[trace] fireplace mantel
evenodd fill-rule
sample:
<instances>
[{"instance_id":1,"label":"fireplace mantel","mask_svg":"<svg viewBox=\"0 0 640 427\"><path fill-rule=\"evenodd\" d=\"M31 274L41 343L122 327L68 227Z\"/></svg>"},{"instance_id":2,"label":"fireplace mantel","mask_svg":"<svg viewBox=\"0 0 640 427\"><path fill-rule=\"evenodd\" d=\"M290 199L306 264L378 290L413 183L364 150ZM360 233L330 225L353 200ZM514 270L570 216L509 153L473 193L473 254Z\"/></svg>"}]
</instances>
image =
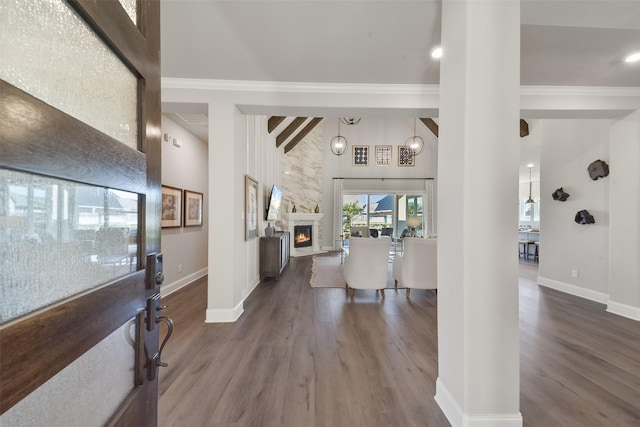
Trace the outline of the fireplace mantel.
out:
<instances>
[{"instance_id":1,"label":"fireplace mantel","mask_svg":"<svg viewBox=\"0 0 640 427\"><path fill-rule=\"evenodd\" d=\"M290 243L290 255L294 257L304 256L328 252L326 251L320 250L319 232L320 222L325 214L321 213L283 213L283 219L287 222L287 226L291 236ZM312 225L312 246L308 247L302 247L298 248L294 247L294 227L297 225Z\"/></svg>"}]
</instances>

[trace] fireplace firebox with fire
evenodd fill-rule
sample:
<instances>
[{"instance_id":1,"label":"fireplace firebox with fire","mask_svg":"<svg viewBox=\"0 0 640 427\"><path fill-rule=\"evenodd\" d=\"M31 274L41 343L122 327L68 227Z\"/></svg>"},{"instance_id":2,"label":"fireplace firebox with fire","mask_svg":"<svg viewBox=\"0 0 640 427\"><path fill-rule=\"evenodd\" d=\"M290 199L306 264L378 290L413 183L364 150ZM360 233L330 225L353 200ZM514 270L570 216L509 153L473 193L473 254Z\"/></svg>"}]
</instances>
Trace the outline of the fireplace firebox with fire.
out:
<instances>
[{"instance_id":1,"label":"fireplace firebox with fire","mask_svg":"<svg viewBox=\"0 0 640 427\"><path fill-rule=\"evenodd\" d=\"M312 225L294 225L294 247L297 248L304 247L308 247L312 246Z\"/></svg>"}]
</instances>

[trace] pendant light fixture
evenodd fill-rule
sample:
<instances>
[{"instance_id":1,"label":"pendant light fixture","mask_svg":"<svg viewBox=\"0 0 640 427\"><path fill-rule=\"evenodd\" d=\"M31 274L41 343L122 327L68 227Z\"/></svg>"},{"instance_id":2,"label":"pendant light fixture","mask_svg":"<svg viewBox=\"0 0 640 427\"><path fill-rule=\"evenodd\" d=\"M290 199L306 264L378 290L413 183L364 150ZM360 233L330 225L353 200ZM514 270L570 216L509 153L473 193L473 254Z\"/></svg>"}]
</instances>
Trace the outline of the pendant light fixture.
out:
<instances>
[{"instance_id":1,"label":"pendant light fixture","mask_svg":"<svg viewBox=\"0 0 640 427\"><path fill-rule=\"evenodd\" d=\"M417 135L416 129L417 117L414 121L414 129L413 136L407 139L405 143L405 147L411 152L415 155L419 154L423 151L424 147L424 142L423 138Z\"/></svg>"},{"instance_id":2,"label":"pendant light fixture","mask_svg":"<svg viewBox=\"0 0 640 427\"><path fill-rule=\"evenodd\" d=\"M343 154L346 150L347 146L347 142L346 138L340 135L340 125L341 119L338 119L338 135L333 137L330 142L330 146L332 153L339 156Z\"/></svg>"},{"instance_id":3,"label":"pendant light fixture","mask_svg":"<svg viewBox=\"0 0 640 427\"><path fill-rule=\"evenodd\" d=\"M527 166L529 169L529 197L527 201L524 203L530 205L535 204L535 202L532 198L532 184L531 171L534 165L532 164L528 164Z\"/></svg>"}]
</instances>

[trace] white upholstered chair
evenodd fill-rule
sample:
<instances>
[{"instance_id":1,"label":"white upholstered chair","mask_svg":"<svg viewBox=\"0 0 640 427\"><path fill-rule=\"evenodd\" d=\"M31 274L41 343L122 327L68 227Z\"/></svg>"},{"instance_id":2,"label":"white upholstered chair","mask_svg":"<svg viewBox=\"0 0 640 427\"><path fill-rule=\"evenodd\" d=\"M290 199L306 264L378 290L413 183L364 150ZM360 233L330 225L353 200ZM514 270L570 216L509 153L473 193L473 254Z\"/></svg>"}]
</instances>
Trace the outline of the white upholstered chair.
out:
<instances>
[{"instance_id":1,"label":"white upholstered chair","mask_svg":"<svg viewBox=\"0 0 640 427\"><path fill-rule=\"evenodd\" d=\"M410 289L437 289L437 239L433 238L405 238L403 252L401 256L397 255L394 257L393 274L396 289L399 284L407 289L407 298L410 294Z\"/></svg>"},{"instance_id":2,"label":"white upholstered chair","mask_svg":"<svg viewBox=\"0 0 640 427\"><path fill-rule=\"evenodd\" d=\"M347 287L351 289L351 296L355 294L355 289L373 289L380 290L384 299L384 289L387 283L387 276L389 257L389 252L391 245L389 239L383 239L356 237L349 238L349 251L345 258L344 263L343 272Z\"/></svg>"}]
</instances>

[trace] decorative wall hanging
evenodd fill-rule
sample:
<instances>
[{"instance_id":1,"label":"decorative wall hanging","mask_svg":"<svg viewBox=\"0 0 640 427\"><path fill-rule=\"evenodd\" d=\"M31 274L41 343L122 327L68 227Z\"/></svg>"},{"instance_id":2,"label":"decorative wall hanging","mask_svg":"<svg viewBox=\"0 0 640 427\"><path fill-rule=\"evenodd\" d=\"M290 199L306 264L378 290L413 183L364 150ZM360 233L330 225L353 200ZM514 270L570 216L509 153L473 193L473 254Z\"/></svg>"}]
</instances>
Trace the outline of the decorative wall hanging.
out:
<instances>
[{"instance_id":1,"label":"decorative wall hanging","mask_svg":"<svg viewBox=\"0 0 640 427\"><path fill-rule=\"evenodd\" d=\"M392 145L375 145L375 156L376 166L391 166L392 162Z\"/></svg>"},{"instance_id":2,"label":"decorative wall hanging","mask_svg":"<svg viewBox=\"0 0 640 427\"><path fill-rule=\"evenodd\" d=\"M245 175L245 240L250 240L257 237L258 213L258 182L247 175Z\"/></svg>"},{"instance_id":3,"label":"decorative wall hanging","mask_svg":"<svg viewBox=\"0 0 640 427\"><path fill-rule=\"evenodd\" d=\"M552 193L553 200L561 201L563 202L571 195L565 192L564 192L562 187L561 187L557 189Z\"/></svg>"},{"instance_id":4,"label":"decorative wall hanging","mask_svg":"<svg viewBox=\"0 0 640 427\"><path fill-rule=\"evenodd\" d=\"M578 212L577 212L575 216L575 222L579 224L591 224L595 223L595 220L593 216L586 210L582 210Z\"/></svg>"},{"instance_id":5,"label":"decorative wall hanging","mask_svg":"<svg viewBox=\"0 0 640 427\"><path fill-rule=\"evenodd\" d=\"M598 159L590 164L588 167L588 173L592 180L597 180L598 178L602 178L608 176L609 172L609 167L605 161Z\"/></svg>"},{"instance_id":6,"label":"decorative wall hanging","mask_svg":"<svg viewBox=\"0 0 640 427\"><path fill-rule=\"evenodd\" d=\"M353 147L353 166L368 166L369 162L369 146L359 145Z\"/></svg>"},{"instance_id":7,"label":"decorative wall hanging","mask_svg":"<svg viewBox=\"0 0 640 427\"><path fill-rule=\"evenodd\" d=\"M161 228L182 227L182 190L177 188L162 185L162 201Z\"/></svg>"},{"instance_id":8,"label":"decorative wall hanging","mask_svg":"<svg viewBox=\"0 0 640 427\"><path fill-rule=\"evenodd\" d=\"M184 190L184 227L195 226L202 226L203 222L203 195L202 193Z\"/></svg>"},{"instance_id":9,"label":"decorative wall hanging","mask_svg":"<svg viewBox=\"0 0 640 427\"><path fill-rule=\"evenodd\" d=\"M411 167L415 166L415 155L412 150L409 149L405 146L398 146L398 166L403 167Z\"/></svg>"}]
</instances>

